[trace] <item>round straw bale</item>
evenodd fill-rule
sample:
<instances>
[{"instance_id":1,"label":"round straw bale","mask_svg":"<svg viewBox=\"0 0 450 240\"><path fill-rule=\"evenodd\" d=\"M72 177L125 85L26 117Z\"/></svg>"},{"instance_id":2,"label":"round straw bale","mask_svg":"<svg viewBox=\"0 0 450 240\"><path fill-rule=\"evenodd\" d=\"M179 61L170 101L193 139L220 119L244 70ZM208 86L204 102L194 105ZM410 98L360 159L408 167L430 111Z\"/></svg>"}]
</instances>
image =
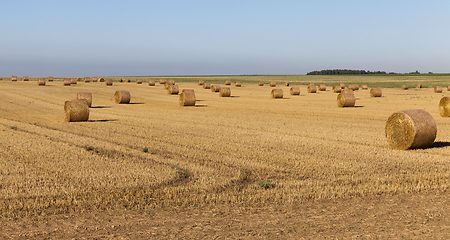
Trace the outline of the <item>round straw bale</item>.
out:
<instances>
[{"instance_id":1,"label":"round straw bale","mask_svg":"<svg viewBox=\"0 0 450 240\"><path fill-rule=\"evenodd\" d=\"M129 79L127 79L124 81L130 83L132 81Z\"/></svg>"},{"instance_id":2,"label":"round straw bale","mask_svg":"<svg viewBox=\"0 0 450 240\"><path fill-rule=\"evenodd\" d=\"M262 81L258 81L258 86L264 86L264 82Z\"/></svg>"},{"instance_id":3,"label":"round straw bale","mask_svg":"<svg viewBox=\"0 0 450 240\"><path fill-rule=\"evenodd\" d=\"M348 89L352 89L354 91L359 90L359 85L357 84L351 84L347 86Z\"/></svg>"},{"instance_id":4,"label":"round straw bale","mask_svg":"<svg viewBox=\"0 0 450 240\"><path fill-rule=\"evenodd\" d=\"M337 85L341 87L341 89L344 89L346 87L344 83L340 83Z\"/></svg>"},{"instance_id":5,"label":"round straw bale","mask_svg":"<svg viewBox=\"0 0 450 240\"><path fill-rule=\"evenodd\" d=\"M272 81L270 81L269 84L270 87L276 87L276 82Z\"/></svg>"},{"instance_id":6,"label":"round straw bale","mask_svg":"<svg viewBox=\"0 0 450 240\"><path fill-rule=\"evenodd\" d=\"M203 85L204 81L205 80L198 80L198 85Z\"/></svg>"},{"instance_id":7,"label":"round straw bale","mask_svg":"<svg viewBox=\"0 0 450 240\"><path fill-rule=\"evenodd\" d=\"M433 117L426 111L419 109L415 109L413 110L406 110L393 113L387 120L385 128L385 133L387 141L392 148L401 150L422 148L426 148L431 146L436 138L437 128Z\"/></svg>"},{"instance_id":8,"label":"round straw bale","mask_svg":"<svg viewBox=\"0 0 450 240\"><path fill-rule=\"evenodd\" d=\"M50 75L47 79L48 82L53 82L53 77L51 76Z\"/></svg>"},{"instance_id":9,"label":"round straw bale","mask_svg":"<svg viewBox=\"0 0 450 240\"><path fill-rule=\"evenodd\" d=\"M76 80L78 81L76 82L81 82L82 80L81 76L80 78L79 76Z\"/></svg>"},{"instance_id":10,"label":"round straw bale","mask_svg":"<svg viewBox=\"0 0 450 240\"><path fill-rule=\"evenodd\" d=\"M437 93L442 93L442 87L440 86L435 86L434 88L434 92Z\"/></svg>"},{"instance_id":11,"label":"round straw bale","mask_svg":"<svg viewBox=\"0 0 450 240\"><path fill-rule=\"evenodd\" d=\"M219 91L219 97L230 97L231 95L231 89L227 87L221 87Z\"/></svg>"},{"instance_id":12,"label":"round straw bale","mask_svg":"<svg viewBox=\"0 0 450 240\"><path fill-rule=\"evenodd\" d=\"M90 81L90 77L85 77L84 80L85 83L89 83Z\"/></svg>"},{"instance_id":13,"label":"round straw bale","mask_svg":"<svg viewBox=\"0 0 450 240\"><path fill-rule=\"evenodd\" d=\"M121 78L116 81L118 82L123 82L123 78L122 80Z\"/></svg>"},{"instance_id":14,"label":"round straw bale","mask_svg":"<svg viewBox=\"0 0 450 240\"><path fill-rule=\"evenodd\" d=\"M230 80L226 80L224 83L224 85L231 85L231 81Z\"/></svg>"},{"instance_id":15,"label":"round straw bale","mask_svg":"<svg viewBox=\"0 0 450 240\"><path fill-rule=\"evenodd\" d=\"M142 79L136 79L136 83L138 84L142 84Z\"/></svg>"},{"instance_id":16,"label":"round straw bale","mask_svg":"<svg viewBox=\"0 0 450 240\"><path fill-rule=\"evenodd\" d=\"M317 91L317 89L315 85L313 83L312 85L308 85L307 88L307 92L310 93L316 93Z\"/></svg>"},{"instance_id":17,"label":"round straw bale","mask_svg":"<svg viewBox=\"0 0 450 240\"><path fill-rule=\"evenodd\" d=\"M401 86L402 91L403 90L408 90L408 86L404 84Z\"/></svg>"},{"instance_id":18,"label":"round straw bale","mask_svg":"<svg viewBox=\"0 0 450 240\"><path fill-rule=\"evenodd\" d=\"M450 91L450 85L447 86L447 91Z\"/></svg>"},{"instance_id":19,"label":"round straw bale","mask_svg":"<svg viewBox=\"0 0 450 240\"><path fill-rule=\"evenodd\" d=\"M180 95L179 100L180 107L181 106L195 106L196 98L195 99L195 94L193 89L183 89L183 90Z\"/></svg>"},{"instance_id":20,"label":"round straw bale","mask_svg":"<svg viewBox=\"0 0 450 240\"><path fill-rule=\"evenodd\" d=\"M175 95L177 95L179 92L178 86L176 85L170 85L168 88L168 94Z\"/></svg>"},{"instance_id":21,"label":"round straw bale","mask_svg":"<svg viewBox=\"0 0 450 240\"><path fill-rule=\"evenodd\" d=\"M151 79L148 81L148 85L151 86L155 86L156 82L155 84L155 80Z\"/></svg>"},{"instance_id":22,"label":"round straw bale","mask_svg":"<svg viewBox=\"0 0 450 240\"><path fill-rule=\"evenodd\" d=\"M332 92L335 93L341 93L341 87L339 86L333 86L332 88Z\"/></svg>"},{"instance_id":23,"label":"round straw bale","mask_svg":"<svg viewBox=\"0 0 450 240\"><path fill-rule=\"evenodd\" d=\"M289 86L289 82L284 82L284 84L285 86Z\"/></svg>"},{"instance_id":24,"label":"round straw bale","mask_svg":"<svg viewBox=\"0 0 450 240\"><path fill-rule=\"evenodd\" d=\"M382 96L382 92L381 88L372 88L370 91L370 97L380 97Z\"/></svg>"},{"instance_id":25,"label":"round straw bale","mask_svg":"<svg viewBox=\"0 0 450 240\"><path fill-rule=\"evenodd\" d=\"M235 81L235 87L241 87L241 82L239 81Z\"/></svg>"},{"instance_id":26,"label":"round straw bale","mask_svg":"<svg viewBox=\"0 0 450 240\"><path fill-rule=\"evenodd\" d=\"M354 91L353 90L348 88L343 88L345 89L341 89L341 93L353 93Z\"/></svg>"},{"instance_id":27,"label":"round straw bale","mask_svg":"<svg viewBox=\"0 0 450 240\"><path fill-rule=\"evenodd\" d=\"M92 82L97 82L98 80L98 78L96 77L92 77Z\"/></svg>"},{"instance_id":28,"label":"round straw bale","mask_svg":"<svg viewBox=\"0 0 450 240\"><path fill-rule=\"evenodd\" d=\"M219 92L221 87L219 86L221 85L212 85L210 88L212 92Z\"/></svg>"},{"instance_id":29,"label":"round straw bale","mask_svg":"<svg viewBox=\"0 0 450 240\"><path fill-rule=\"evenodd\" d=\"M112 86L113 84L112 79L106 79L105 84L106 82L106 86Z\"/></svg>"},{"instance_id":30,"label":"round straw bale","mask_svg":"<svg viewBox=\"0 0 450 240\"><path fill-rule=\"evenodd\" d=\"M338 107L354 107L355 105L355 98L353 93L339 93L337 97L337 103Z\"/></svg>"},{"instance_id":31,"label":"round straw bale","mask_svg":"<svg viewBox=\"0 0 450 240\"><path fill-rule=\"evenodd\" d=\"M362 84L361 87L362 90L368 90L368 85L364 84Z\"/></svg>"},{"instance_id":32,"label":"round straw bale","mask_svg":"<svg viewBox=\"0 0 450 240\"><path fill-rule=\"evenodd\" d=\"M278 98L283 98L283 90L281 89L272 89L271 94L271 96L273 99Z\"/></svg>"},{"instance_id":33,"label":"round straw bale","mask_svg":"<svg viewBox=\"0 0 450 240\"><path fill-rule=\"evenodd\" d=\"M77 82L76 78L71 78L70 81L71 79L71 84L77 84Z\"/></svg>"},{"instance_id":34,"label":"round straw bale","mask_svg":"<svg viewBox=\"0 0 450 240\"><path fill-rule=\"evenodd\" d=\"M300 95L300 88L297 86L293 87L291 87L290 90L290 94L293 95Z\"/></svg>"},{"instance_id":35,"label":"round straw bale","mask_svg":"<svg viewBox=\"0 0 450 240\"><path fill-rule=\"evenodd\" d=\"M17 76L12 76L11 81L17 81Z\"/></svg>"},{"instance_id":36,"label":"round straw bale","mask_svg":"<svg viewBox=\"0 0 450 240\"><path fill-rule=\"evenodd\" d=\"M46 83L45 78L38 78L37 82L38 86L45 86Z\"/></svg>"},{"instance_id":37,"label":"round straw bale","mask_svg":"<svg viewBox=\"0 0 450 240\"><path fill-rule=\"evenodd\" d=\"M326 91L326 85L324 84L319 84L318 87L319 91Z\"/></svg>"},{"instance_id":38,"label":"round straw bale","mask_svg":"<svg viewBox=\"0 0 450 240\"><path fill-rule=\"evenodd\" d=\"M159 82L159 84L164 84L168 81L165 79L160 79Z\"/></svg>"},{"instance_id":39,"label":"round straw bale","mask_svg":"<svg viewBox=\"0 0 450 240\"><path fill-rule=\"evenodd\" d=\"M28 76L24 76L22 79L22 81L29 81L29 77Z\"/></svg>"},{"instance_id":40,"label":"round straw bale","mask_svg":"<svg viewBox=\"0 0 450 240\"><path fill-rule=\"evenodd\" d=\"M101 82L105 82L105 79L103 78L99 78L98 81Z\"/></svg>"},{"instance_id":41,"label":"round straw bale","mask_svg":"<svg viewBox=\"0 0 450 240\"><path fill-rule=\"evenodd\" d=\"M88 104L86 99L74 99L76 100L65 101L64 107L65 117L65 121L68 122L74 122L87 121L89 118L89 109Z\"/></svg>"},{"instance_id":42,"label":"round straw bale","mask_svg":"<svg viewBox=\"0 0 450 240\"><path fill-rule=\"evenodd\" d=\"M67 78L64 78L63 83L64 86L70 86L71 84L71 79Z\"/></svg>"},{"instance_id":43,"label":"round straw bale","mask_svg":"<svg viewBox=\"0 0 450 240\"><path fill-rule=\"evenodd\" d=\"M203 88L206 89L210 89L211 85L210 83L206 82L204 83L203 84Z\"/></svg>"},{"instance_id":44,"label":"round straw bale","mask_svg":"<svg viewBox=\"0 0 450 240\"><path fill-rule=\"evenodd\" d=\"M415 88L418 89L422 88L422 85L421 84L417 84L416 83Z\"/></svg>"},{"instance_id":45,"label":"round straw bale","mask_svg":"<svg viewBox=\"0 0 450 240\"><path fill-rule=\"evenodd\" d=\"M441 116L444 117L449 117L450 115L450 97L444 97L440 100L439 105L439 111Z\"/></svg>"},{"instance_id":46,"label":"round straw bale","mask_svg":"<svg viewBox=\"0 0 450 240\"><path fill-rule=\"evenodd\" d=\"M315 86L315 84L310 82L308 85L311 86Z\"/></svg>"},{"instance_id":47,"label":"round straw bale","mask_svg":"<svg viewBox=\"0 0 450 240\"><path fill-rule=\"evenodd\" d=\"M127 104L129 103L131 99L131 95L128 91L120 90L118 91L116 91L114 95L115 102L118 104Z\"/></svg>"},{"instance_id":48,"label":"round straw bale","mask_svg":"<svg viewBox=\"0 0 450 240\"><path fill-rule=\"evenodd\" d=\"M89 107L93 106L92 105L92 94L88 92L78 92L77 95L77 99L86 99L88 106Z\"/></svg>"},{"instance_id":49,"label":"round straw bale","mask_svg":"<svg viewBox=\"0 0 450 240\"><path fill-rule=\"evenodd\" d=\"M167 81L169 82L168 83L171 85L175 85L175 80L171 79Z\"/></svg>"}]
</instances>

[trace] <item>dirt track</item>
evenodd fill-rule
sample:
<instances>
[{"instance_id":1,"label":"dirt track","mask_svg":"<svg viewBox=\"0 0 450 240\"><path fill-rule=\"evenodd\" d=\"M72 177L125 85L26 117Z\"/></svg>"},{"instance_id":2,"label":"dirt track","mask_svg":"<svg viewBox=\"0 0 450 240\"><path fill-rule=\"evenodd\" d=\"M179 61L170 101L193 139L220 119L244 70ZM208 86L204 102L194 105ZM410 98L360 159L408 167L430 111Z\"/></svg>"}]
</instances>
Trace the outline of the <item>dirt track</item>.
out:
<instances>
[{"instance_id":1,"label":"dirt track","mask_svg":"<svg viewBox=\"0 0 450 240\"><path fill-rule=\"evenodd\" d=\"M197 107L179 107L178 96L169 96L161 84L151 88L148 84L116 83L110 88L103 83L82 83L69 87L63 87L60 81L39 88L35 82L12 82L1 81L0 86L0 153L1 165L0 212L5 218L54 214L69 214L83 218L83 212L134 211L149 212L175 208L223 209L230 205L247 207L276 206L280 209L301 205L312 206L315 201L336 201L338 206L353 207L345 204L346 200L386 198L393 195L400 201L398 196L445 195L450 185L449 153L450 145L450 120L439 117L438 106L439 100L448 93L436 94L431 88L402 90L384 88L382 98L370 98L367 90L355 91L356 108L337 108L336 94L331 92L331 86L327 86L327 91L314 94L306 94L306 86L301 85L301 96L289 96L289 87L279 86L284 92L284 99L270 99L270 86L257 87L255 83L244 83L242 88L231 87L232 98L224 98L193 83L178 83L180 89L191 88L196 91ZM438 129L436 141L432 148L421 150L399 151L389 149L384 134L385 121L395 111L418 108L427 110L435 119ZM75 98L77 91L93 93L93 106L90 110L90 121L81 123L64 123L63 101ZM112 96L117 89L130 91L132 104L116 105ZM257 183L271 179L273 187L263 190ZM446 209L440 209L438 214L445 214ZM439 226L450 226L444 216L445 224ZM235 217L229 209L230 218Z\"/></svg>"}]
</instances>

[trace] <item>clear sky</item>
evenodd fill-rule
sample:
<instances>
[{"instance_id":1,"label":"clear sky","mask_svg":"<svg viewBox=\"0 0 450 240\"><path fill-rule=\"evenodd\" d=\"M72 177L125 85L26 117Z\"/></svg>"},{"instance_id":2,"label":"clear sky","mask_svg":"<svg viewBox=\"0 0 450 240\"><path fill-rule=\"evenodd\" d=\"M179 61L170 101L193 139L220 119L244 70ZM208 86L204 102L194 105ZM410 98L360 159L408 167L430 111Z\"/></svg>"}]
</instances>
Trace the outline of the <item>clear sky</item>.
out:
<instances>
[{"instance_id":1,"label":"clear sky","mask_svg":"<svg viewBox=\"0 0 450 240\"><path fill-rule=\"evenodd\" d=\"M329 1L289 1L241 0L205 1L83 0L0 0L0 76L127 76L231 74L305 74L309 71L327 69L348 69L379 70L399 72L450 72L450 1L394 1L367 1L363 0Z\"/></svg>"}]
</instances>

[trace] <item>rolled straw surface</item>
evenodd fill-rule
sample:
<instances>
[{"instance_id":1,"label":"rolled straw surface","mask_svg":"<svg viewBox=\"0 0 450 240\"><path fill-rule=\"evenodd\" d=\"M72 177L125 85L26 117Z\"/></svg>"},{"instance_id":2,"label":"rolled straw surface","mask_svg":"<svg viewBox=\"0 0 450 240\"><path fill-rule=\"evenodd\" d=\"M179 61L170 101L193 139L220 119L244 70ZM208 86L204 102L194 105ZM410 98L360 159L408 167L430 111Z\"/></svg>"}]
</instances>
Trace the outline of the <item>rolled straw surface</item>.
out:
<instances>
[{"instance_id":1,"label":"rolled straw surface","mask_svg":"<svg viewBox=\"0 0 450 240\"><path fill-rule=\"evenodd\" d=\"M231 81L230 80L226 80L224 83L224 85L231 85Z\"/></svg>"},{"instance_id":2,"label":"rolled straw surface","mask_svg":"<svg viewBox=\"0 0 450 240\"><path fill-rule=\"evenodd\" d=\"M341 83L337 85L341 87L341 89L344 89L346 87L344 83Z\"/></svg>"},{"instance_id":3,"label":"rolled straw surface","mask_svg":"<svg viewBox=\"0 0 450 240\"><path fill-rule=\"evenodd\" d=\"M345 89L341 89L341 93L353 93L354 91L353 90L348 88L343 88Z\"/></svg>"},{"instance_id":4,"label":"rolled straw surface","mask_svg":"<svg viewBox=\"0 0 450 240\"><path fill-rule=\"evenodd\" d=\"M352 89L354 91L359 90L359 85L357 84L351 84L347 86L348 89Z\"/></svg>"},{"instance_id":5,"label":"rolled straw surface","mask_svg":"<svg viewBox=\"0 0 450 240\"><path fill-rule=\"evenodd\" d=\"M401 89L404 90L408 90L408 86L404 84L404 85L401 86Z\"/></svg>"},{"instance_id":6,"label":"rolled straw surface","mask_svg":"<svg viewBox=\"0 0 450 240\"><path fill-rule=\"evenodd\" d=\"M283 98L283 90L281 89L272 89L271 94L271 96L273 99L278 98Z\"/></svg>"},{"instance_id":7,"label":"rolled straw surface","mask_svg":"<svg viewBox=\"0 0 450 240\"><path fill-rule=\"evenodd\" d=\"M64 86L70 86L71 84L71 79L67 78L64 78L63 83Z\"/></svg>"},{"instance_id":8,"label":"rolled straw surface","mask_svg":"<svg viewBox=\"0 0 450 240\"><path fill-rule=\"evenodd\" d=\"M77 84L77 82L76 78L71 78L70 81L71 79L71 84Z\"/></svg>"},{"instance_id":9,"label":"rolled straw surface","mask_svg":"<svg viewBox=\"0 0 450 240\"><path fill-rule=\"evenodd\" d=\"M124 81L130 83L132 81L129 79L127 79Z\"/></svg>"},{"instance_id":10,"label":"rolled straw surface","mask_svg":"<svg viewBox=\"0 0 450 240\"><path fill-rule=\"evenodd\" d=\"M204 83L203 84L203 88L206 89L210 89L211 86L210 83L206 82Z\"/></svg>"},{"instance_id":11,"label":"rolled straw surface","mask_svg":"<svg viewBox=\"0 0 450 240\"><path fill-rule=\"evenodd\" d=\"M81 76L80 78L79 76L77 79L77 82L81 82L82 80Z\"/></svg>"},{"instance_id":12,"label":"rolled straw surface","mask_svg":"<svg viewBox=\"0 0 450 240\"><path fill-rule=\"evenodd\" d=\"M439 105L439 112L442 117L450 117L450 97L444 97L440 100Z\"/></svg>"},{"instance_id":13,"label":"rolled straw surface","mask_svg":"<svg viewBox=\"0 0 450 240\"><path fill-rule=\"evenodd\" d=\"M332 88L332 92L335 93L341 93L341 87L339 86L333 86Z\"/></svg>"},{"instance_id":14,"label":"rolled straw surface","mask_svg":"<svg viewBox=\"0 0 450 240\"><path fill-rule=\"evenodd\" d=\"M300 95L300 88L297 86L293 87L291 87L290 90L290 94L293 95Z\"/></svg>"},{"instance_id":15,"label":"rolled straw surface","mask_svg":"<svg viewBox=\"0 0 450 240\"><path fill-rule=\"evenodd\" d=\"M317 89L315 85L314 84L312 85L308 85L307 88L307 92L310 93L316 93L317 91Z\"/></svg>"},{"instance_id":16,"label":"rolled straw surface","mask_svg":"<svg viewBox=\"0 0 450 240\"><path fill-rule=\"evenodd\" d=\"M92 82L97 82L98 80L98 78L96 77L92 77Z\"/></svg>"},{"instance_id":17,"label":"rolled straw surface","mask_svg":"<svg viewBox=\"0 0 450 240\"><path fill-rule=\"evenodd\" d=\"M212 85L210 88L212 92L219 92L221 87L219 86L221 85Z\"/></svg>"},{"instance_id":18,"label":"rolled straw surface","mask_svg":"<svg viewBox=\"0 0 450 240\"><path fill-rule=\"evenodd\" d=\"M227 87L221 87L219 91L219 97L230 97L231 95L231 89Z\"/></svg>"},{"instance_id":19,"label":"rolled straw surface","mask_svg":"<svg viewBox=\"0 0 450 240\"><path fill-rule=\"evenodd\" d=\"M38 78L37 82L38 86L45 86L46 83L45 78Z\"/></svg>"},{"instance_id":20,"label":"rolled straw surface","mask_svg":"<svg viewBox=\"0 0 450 240\"><path fill-rule=\"evenodd\" d=\"M103 78L99 78L98 81L101 82L105 82L105 79Z\"/></svg>"},{"instance_id":21,"label":"rolled straw surface","mask_svg":"<svg viewBox=\"0 0 450 240\"><path fill-rule=\"evenodd\" d=\"M239 81L235 81L235 87L241 87L241 82Z\"/></svg>"},{"instance_id":22,"label":"rolled straw surface","mask_svg":"<svg viewBox=\"0 0 450 240\"><path fill-rule=\"evenodd\" d=\"M447 86L447 91L450 91L450 85Z\"/></svg>"},{"instance_id":23,"label":"rolled straw surface","mask_svg":"<svg viewBox=\"0 0 450 240\"><path fill-rule=\"evenodd\" d=\"M177 95L179 92L178 86L176 85L170 85L168 88L168 94L175 95Z\"/></svg>"},{"instance_id":24,"label":"rolled straw surface","mask_svg":"<svg viewBox=\"0 0 450 240\"><path fill-rule=\"evenodd\" d=\"M29 81L29 77L28 76L24 76L22 79L22 81Z\"/></svg>"},{"instance_id":25,"label":"rolled straw surface","mask_svg":"<svg viewBox=\"0 0 450 240\"><path fill-rule=\"evenodd\" d=\"M381 88L372 88L370 91L370 97L380 97L382 96L382 92Z\"/></svg>"},{"instance_id":26,"label":"rolled straw surface","mask_svg":"<svg viewBox=\"0 0 450 240\"><path fill-rule=\"evenodd\" d=\"M89 83L90 81L90 77L85 77L84 80L85 83Z\"/></svg>"},{"instance_id":27,"label":"rolled straw surface","mask_svg":"<svg viewBox=\"0 0 450 240\"><path fill-rule=\"evenodd\" d=\"M362 84L361 89L364 90L368 90L368 85L364 84Z\"/></svg>"},{"instance_id":28,"label":"rolled straw surface","mask_svg":"<svg viewBox=\"0 0 450 240\"><path fill-rule=\"evenodd\" d=\"M65 121L68 122L74 122L87 121L89 118L89 108L86 100L84 99L74 99L76 100L65 101L64 107L65 117Z\"/></svg>"},{"instance_id":29,"label":"rolled straw surface","mask_svg":"<svg viewBox=\"0 0 450 240\"><path fill-rule=\"evenodd\" d=\"M107 87L108 86L112 86L113 84L112 79L106 79L105 83Z\"/></svg>"},{"instance_id":30,"label":"rolled straw surface","mask_svg":"<svg viewBox=\"0 0 450 240\"><path fill-rule=\"evenodd\" d=\"M270 83L269 81L269 86L272 87L276 87L276 82L272 81Z\"/></svg>"},{"instance_id":31,"label":"rolled straw surface","mask_svg":"<svg viewBox=\"0 0 450 240\"><path fill-rule=\"evenodd\" d=\"M194 89L184 89L180 92L183 93L194 93L195 95L195 93Z\"/></svg>"},{"instance_id":32,"label":"rolled straw surface","mask_svg":"<svg viewBox=\"0 0 450 240\"><path fill-rule=\"evenodd\" d=\"M92 105L92 94L88 92L81 92L77 93L77 99L85 99L87 101L88 107L91 107Z\"/></svg>"},{"instance_id":33,"label":"rolled straw surface","mask_svg":"<svg viewBox=\"0 0 450 240\"><path fill-rule=\"evenodd\" d=\"M136 83L138 84L142 84L142 79L136 79Z\"/></svg>"},{"instance_id":34,"label":"rolled straw surface","mask_svg":"<svg viewBox=\"0 0 450 240\"><path fill-rule=\"evenodd\" d=\"M319 84L318 87L319 91L326 91L326 85L324 84Z\"/></svg>"},{"instance_id":35,"label":"rolled straw surface","mask_svg":"<svg viewBox=\"0 0 450 240\"><path fill-rule=\"evenodd\" d=\"M17 81L17 76L12 76L11 79L11 81Z\"/></svg>"},{"instance_id":36,"label":"rolled straw surface","mask_svg":"<svg viewBox=\"0 0 450 240\"><path fill-rule=\"evenodd\" d=\"M290 85L289 82L284 82L285 87L286 86L289 86Z\"/></svg>"},{"instance_id":37,"label":"rolled straw surface","mask_svg":"<svg viewBox=\"0 0 450 240\"><path fill-rule=\"evenodd\" d=\"M339 93L337 97L337 103L338 107L354 107L355 105L355 98L353 93Z\"/></svg>"},{"instance_id":38,"label":"rolled straw surface","mask_svg":"<svg viewBox=\"0 0 450 240\"><path fill-rule=\"evenodd\" d=\"M434 88L434 92L437 93L442 93L442 87L440 86L435 86Z\"/></svg>"},{"instance_id":39,"label":"rolled straw surface","mask_svg":"<svg viewBox=\"0 0 450 240\"><path fill-rule=\"evenodd\" d=\"M51 76L50 75L47 79L48 82L53 82L53 77Z\"/></svg>"},{"instance_id":40,"label":"rolled straw surface","mask_svg":"<svg viewBox=\"0 0 450 240\"><path fill-rule=\"evenodd\" d=\"M123 82L123 79L118 79L117 82Z\"/></svg>"},{"instance_id":41,"label":"rolled straw surface","mask_svg":"<svg viewBox=\"0 0 450 240\"><path fill-rule=\"evenodd\" d=\"M423 87L422 86L421 84L417 84L416 83L415 88L419 89Z\"/></svg>"},{"instance_id":42,"label":"rolled straw surface","mask_svg":"<svg viewBox=\"0 0 450 240\"><path fill-rule=\"evenodd\" d=\"M264 82L262 81L258 81L258 86L264 86Z\"/></svg>"},{"instance_id":43,"label":"rolled straw surface","mask_svg":"<svg viewBox=\"0 0 450 240\"><path fill-rule=\"evenodd\" d=\"M175 85L175 80L171 79L167 81L170 85Z\"/></svg>"},{"instance_id":44,"label":"rolled straw surface","mask_svg":"<svg viewBox=\"0 0 450 240\"><path fill-rule=\"evenodd\" d=\"M412 110L406 110L393 113L386 122L385 133L388 144L394 149L404 150L409 149L426 148L431 146L436 138L437 128L434 120L428 112L420 109L416 109Z\"/></svg>"},{"instance_id":45,"label":"rolled straw surface","mask_svg":"<svg viewBox=\"0 0 450 240\"><path fill-rule=\"evenodd\" d=\"M160 79L159 82L159 84L164 84L168 81L165 79Z\"/></svg>"},{"instance_id":46,"label":"rolled straw surface","mask_svg":"<svg viewBox=\"0 0 450 240\"><path fill-rule=\"evenodd\" d=\"M180 94L179 101L180 106L195 106L196 98L195 99L195 94L193 89L183 89L182 93ZM193 90L191 91L185 91L187 90Z\"/></svg>"},{"instance_id":47,"label":"rolled straw surface","mask_svg":"<svg viewBox=\"0 0 450 240\"><path fill-rule=\"evenodd\" d=\"M148 81L148 85L151 86L155 86L156 82L155 84L155 80L151 79Z\"/></svg>"},{"instance_id":48,"label":"rolled straw surface","mask_svg":"<svg viewBox=\"0 0 450 240\"><path fill-rule=\"evenodd\" d=\"M203 85L204 81L205 80L198 80L198 85Z\"/></svg>"},{"instance_id":49,"label":"rolled straw surface","mask_svg":"<svg viewBox=\"0 0 450 240\"><path fill-rule=\"evenodd\" d=\"M131 95L128 91L120 90L118 91L116 91L114 95L115 102L118 104L127 104L129 103L131 99Z\"/></svg>"}]
</instances>

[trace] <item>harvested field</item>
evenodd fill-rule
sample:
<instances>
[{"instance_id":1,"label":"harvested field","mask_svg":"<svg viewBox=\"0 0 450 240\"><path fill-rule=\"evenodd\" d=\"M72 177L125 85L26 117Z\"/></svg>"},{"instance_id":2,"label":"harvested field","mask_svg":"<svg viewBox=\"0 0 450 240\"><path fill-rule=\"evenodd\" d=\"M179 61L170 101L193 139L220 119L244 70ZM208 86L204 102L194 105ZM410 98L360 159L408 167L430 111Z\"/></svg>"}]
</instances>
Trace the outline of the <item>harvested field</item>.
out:
<instances>
[{"instance_id":1,"label":"harvested field","mask_svg":"<svg viewBox=\"0 0 450 240\"><path fill-rule=\"evenodd\" d=\"M102 236L138 238L140 233L155 238L197 238L212 236L238 238L252 237L271 238L311 238L323 236L380 238L397 237L448 235L450 225L448 220L450 176L450 119L440 117L438 104L445 93L435 93L425 79L419 79L425 87L420 89L400 90L401 82L394 88L384 88L382 97L372 99L367 91L354 91L357 105L351 108L336 108L336 94L329 90L308 95L306 85L298 82L320 82L330 86L343 82L342 78L323 78L285 79L300 88L301 96L289 96L275 101L268 97L269 86L257 86L258 79L240 79L242 88L233 88L233 97L223 98L199 85L197 76L190 82L176 81L180 89L195 89L196 106L181 108L178 95L169 95L161 84L151 87L135 84L115 84L106 88L104 83L80 83L71 87L64 87L60 79L46 84L52 87L38 87L35 82L0 81L0 165L0 211L2 226L0 237L7 238L19 233L25 238L63 238L80 235L95 239ZM437 137L431 148L403 151L390 149L385 136L386 121L392 113L409 109L423 109L431 114L437 125ZM94 100L87 122L64 122L64 101L79 92L91 92ZM118 89L133 93L133 104L114 104L114 93ZM379 82L369 77L371 87L385 84L383 77Z\"/></svg>"}]
</instances>

